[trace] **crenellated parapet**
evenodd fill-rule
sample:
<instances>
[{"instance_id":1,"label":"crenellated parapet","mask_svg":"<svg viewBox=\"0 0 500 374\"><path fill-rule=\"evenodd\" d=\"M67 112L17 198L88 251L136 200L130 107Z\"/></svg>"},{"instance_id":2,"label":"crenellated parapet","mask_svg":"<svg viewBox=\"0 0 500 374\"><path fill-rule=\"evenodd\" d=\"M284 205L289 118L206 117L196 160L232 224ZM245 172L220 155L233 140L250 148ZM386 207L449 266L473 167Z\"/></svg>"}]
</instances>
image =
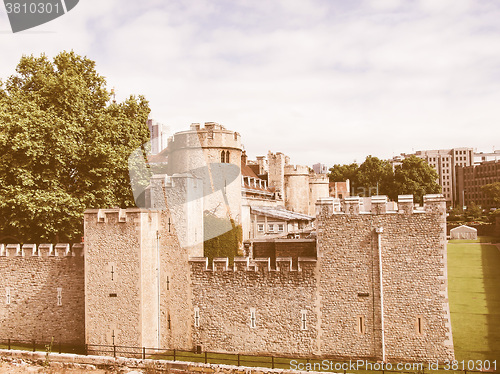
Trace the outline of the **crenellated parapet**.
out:
<instances>
[{"instance_id":1,"label":"crenellated parapet","mask_svg":"<svg viewBox=\"0 0 500 374\"><path fill-rule=\"evenodd\" d=\"M286 176L305 176L309 177L309 169L307 166L299 165L285 165L284 170L285 177Z\"/></svg>"},{"instance_id":2,"label":"crenellated parapet","mask_svg":"<svg viewBox=\"0 0 500 374\"><path fill-rule=\"evenodd\" d=\"M137 208L129 208L125 209L117 208L111 208L109 209L89 209L85 211L85 217L88 219L92 217L98 223L120 223L133 222L137 214L148 210Z\"/></svg>"},{"instance_id":3,"label":"crenellated parapet","mask_svg":"<svg viewBox=\"0 0 500 374\"><path fill-rule=\"evenodd\" d=\"M290 272L294 273L303 272L313 272L317 264L317 259L310 257L299 257L297 261L297 266L295 266L292 257L277 257L275 262L276 266L272 266L273 261L270 257L262 258L257 258L251 259L247 257L235 257L231 266L228 258L214 258L211 263L207 257L191 257L189 261L192 273L202 274L205 272L210 272L215 274L226 273L236 273L241 272L256 273L285 273Z\"/></svg>"},{"instance_id":4,"label":"crenellated parapet","mask_svg":"<svg viewBox=\"0 0 500 374\"><path fill-rule=\"evenodd\" d=\"M370 200L370 212L365 212L361 210L362 202L359 196L346 197L341 203L341 209L339 210L334 208L334 200L331 198L326 198L318 199L316 203L316 210L318 215L328 216L334 214L348 214L352 215L363 214L371 214L376 215L396 213L407 215L418 213L445 214L446 210L446 202L444 196L440 194L424 195L424 205L423 209L416 210L414 204L413 195L398 195L397 210L388 210L388 200L387 196L372 196Z\"/></svg>"},{"instance_id":5,"label":"crenellated parapet","mask_svg":"<svg viewBox=\"0 0 500 374\"><path fill-rule=\"evenodd\" d=\"M223 126L214 122L205 122L204 127L202 127L197 123L193 123L190 128L190 130L179 132L168 139L168 148L170 152L176 149L191 148L202 147L200 148L222 147L230 149L236 149L241 150L241 135L237 132L228 130Z\"/></svg>"},{"instance_id":6,"label":"crenellated parapet","mask_svg":"<svg viewBox=\"0 0 500 374\"><path fill-rule=\"evenodd\" d=\"M51 244L43 243L41 244L0 244L0 257L17 258L21 257L22 258L49 258L72 257L84 257L84 243L78 243L71 244L67 243L63 243Z\"/></svg>"}]
</instances>

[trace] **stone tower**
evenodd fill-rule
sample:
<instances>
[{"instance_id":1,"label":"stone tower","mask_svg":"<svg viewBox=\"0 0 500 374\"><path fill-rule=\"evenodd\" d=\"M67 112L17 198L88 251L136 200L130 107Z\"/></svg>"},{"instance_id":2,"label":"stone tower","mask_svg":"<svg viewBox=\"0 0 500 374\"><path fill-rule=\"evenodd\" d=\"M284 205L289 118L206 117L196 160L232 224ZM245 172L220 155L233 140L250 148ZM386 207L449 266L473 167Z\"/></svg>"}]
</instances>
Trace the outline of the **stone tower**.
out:
<instances>
[{"instance_id":1,"label":"stone tower","mask_svg":"<svg viewBox=\"0 0 500 374\"><path fill-rule=\"evenodd\" d=\"M300 213L305 214L309 213L309 170L307 166L295 165L285 165L284 170L285 196L285 207L290 210Z\"/></svg>"},{"instance_id":2,"label":"stone tower","mask_svg":"<svg viewBox=\"0 0 500 374\"><path fill-rule=\"evenodd\" d=\"M286 197L285 194L285 185L284 170L285 166L289 164L289 158L282 153L281 152L273 153L269 151L268 154L268 183L270 187L274 187L278 196L284 201Z\"/></svg>"},{"instance_id":3,"label":"stone tower","mask_svg":"<svg viewBox=\"0 0 500 374\"><path fill-rule=\"evenodd\" d=\"M159 210L131 208L129 209L101 209L87 210L84 217L85 238L85 343L93 345L114 345L144 347L174 347L178 349L192 349L191 329L192 309L188 260L188 248L180 246L176 229L171 223L172 217L168 208Z\"/></svg>"},{"instance_id":4,"label":"stone tower","mask_svg":"<svg viewBox=\"0 0 500 374\"><path fill-rule=\"evenodd\" d=\"M237 224L241 222L241 157L242 151L240 134L226 129L222 126L213 122L206 122L203 128L198 124L192 124L190 130L179 132L169 139L167 148L161 153L168 158L168 175L189 173L203 180L203 201L204 211L209 212L220 218L227 218L234 219Z\"/></svg>"},{"instance_id":5,"label":"stone tower","mask_svg":"<svg viewBox=\"0 0 500 374\"><path fill-rule=\"evenodd\" d=\"M323 174L311 174L309 178L309 210L308 214L315 217L316 203L320 198L325 198L329 197L329 179L327 175Z\"/></svg>"}]
</instances>

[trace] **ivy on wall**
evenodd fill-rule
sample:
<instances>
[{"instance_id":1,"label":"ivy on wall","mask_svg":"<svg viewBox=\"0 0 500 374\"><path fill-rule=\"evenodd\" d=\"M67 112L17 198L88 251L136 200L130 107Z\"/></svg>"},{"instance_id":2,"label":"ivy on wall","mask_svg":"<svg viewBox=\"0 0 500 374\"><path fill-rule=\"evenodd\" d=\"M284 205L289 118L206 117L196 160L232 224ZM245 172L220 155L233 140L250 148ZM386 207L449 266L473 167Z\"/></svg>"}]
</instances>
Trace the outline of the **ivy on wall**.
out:
<instances>
[{"instance_id":1,"label":"ivy on wall","mask_svg":"<svg viewBox=\"0 0 500 374\"><path fill-rule=\"evenodd\" d=\"M232 263L233 258L239 255L239 249L243 238L241 225L236 225L234 219L221 218L217 217L211 213L205 211L204 216L204 238L206 238L204 242L204 256L208 258L210 262L217 257L228 257ZM214 233L217 233L222 231L222 234L214 237Z\"/></svg>"}]
</instances>

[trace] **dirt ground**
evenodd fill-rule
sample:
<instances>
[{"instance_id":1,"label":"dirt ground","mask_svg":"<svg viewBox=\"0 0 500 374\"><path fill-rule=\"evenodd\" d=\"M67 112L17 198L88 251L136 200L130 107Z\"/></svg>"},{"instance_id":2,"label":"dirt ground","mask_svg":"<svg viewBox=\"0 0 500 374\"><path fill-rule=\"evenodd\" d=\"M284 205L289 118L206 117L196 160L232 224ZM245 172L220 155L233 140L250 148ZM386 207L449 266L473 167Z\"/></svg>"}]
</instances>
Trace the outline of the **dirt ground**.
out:
<instances>
[{"instance_id":1,"label":"dirt ground","mask_svg":"<svg viewBox=\"0 0 500 374\"><path fill-rule=\"evenodd\" d=\"M0 358L0 373L19 374L31 373L48 374L82 374L86 373L99 374L133 374L146 373L141 370L135 370L127 368L122 368L116 369L112 368L106 369L97 369L94 365L68 364L64 365L56 362L51 362L46 366L39 365L20 359L14 359L10 360L5 358Z\"/></svg>"}]
</instances>

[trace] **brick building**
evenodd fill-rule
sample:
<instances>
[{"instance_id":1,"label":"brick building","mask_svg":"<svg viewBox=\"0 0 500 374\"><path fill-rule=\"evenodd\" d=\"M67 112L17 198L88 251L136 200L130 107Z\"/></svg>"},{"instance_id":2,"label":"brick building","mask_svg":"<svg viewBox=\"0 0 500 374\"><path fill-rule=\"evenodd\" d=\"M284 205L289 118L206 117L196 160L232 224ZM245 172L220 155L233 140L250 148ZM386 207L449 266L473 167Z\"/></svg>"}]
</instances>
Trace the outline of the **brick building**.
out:
<instances>
[{"instance_id":1,"label":"brick building","mask_svg":"<svg viewBox=\"0 0 500 374\"><path fill-rule=\"evenodd\" d=\"M480 206L484 209L499 208L498 204L495 204L493 200L482 192L482 187L490 183L500 182L500 160L496 161L486 161L479 164L457 168L457 179L456 194L458 197L459 206L468 206L474 203Z\"/></svg>"}]
</instances>

